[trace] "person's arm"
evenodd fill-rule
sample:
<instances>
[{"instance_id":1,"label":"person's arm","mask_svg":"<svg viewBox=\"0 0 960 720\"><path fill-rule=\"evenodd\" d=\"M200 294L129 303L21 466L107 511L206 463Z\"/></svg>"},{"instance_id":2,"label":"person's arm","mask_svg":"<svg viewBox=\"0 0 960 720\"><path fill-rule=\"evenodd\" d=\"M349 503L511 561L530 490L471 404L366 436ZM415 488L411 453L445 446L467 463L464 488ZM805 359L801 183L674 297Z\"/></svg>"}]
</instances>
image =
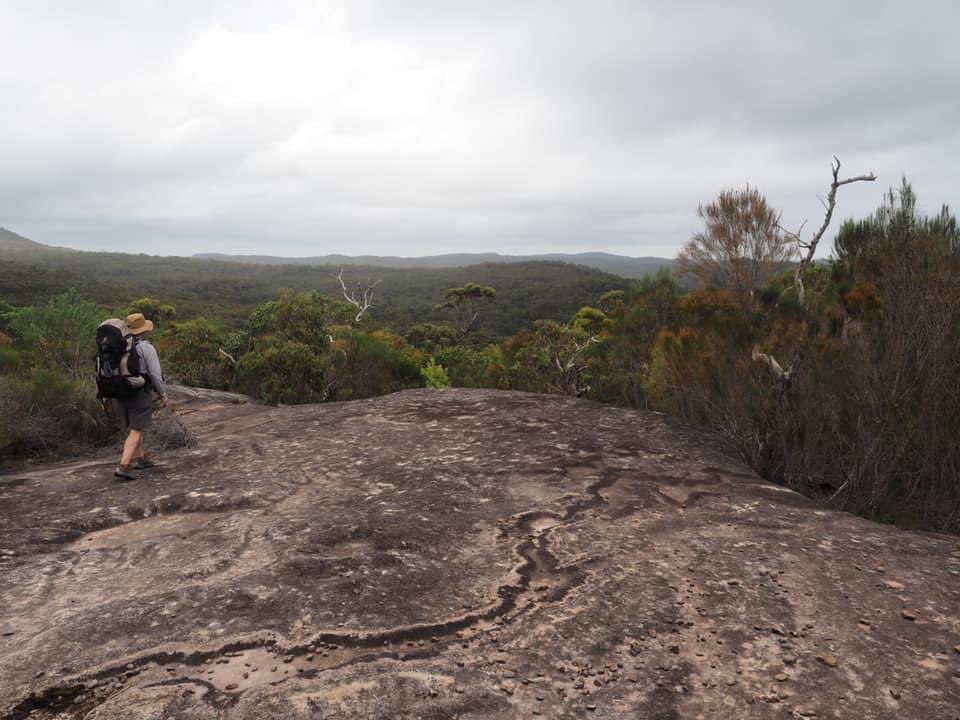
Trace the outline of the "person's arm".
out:
<instances>
[{"instance_id":1,"label":"person's arm","mask_svg":"<svg viewBox=\"0 0 960 720\"><path fill-rule=\"evenodd\" d=\"M149 375L152 385L162 401L166 402L166 393L159 359L155 348L148 342L140 343L141 355L144 360L146 367L146 374Z\"/></svg>"}]
</instances>

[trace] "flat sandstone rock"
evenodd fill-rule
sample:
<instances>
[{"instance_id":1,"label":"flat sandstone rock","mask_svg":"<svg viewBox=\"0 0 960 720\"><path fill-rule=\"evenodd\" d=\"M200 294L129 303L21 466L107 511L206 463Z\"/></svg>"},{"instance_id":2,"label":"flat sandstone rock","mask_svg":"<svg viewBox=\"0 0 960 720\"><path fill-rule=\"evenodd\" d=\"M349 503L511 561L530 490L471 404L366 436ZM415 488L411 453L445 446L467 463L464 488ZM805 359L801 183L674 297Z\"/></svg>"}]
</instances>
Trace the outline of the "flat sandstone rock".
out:
<instances>
[{"instance_id":1,"label":"flat sandstone rock","mask_svg":"<svg viewBox=\"0 0 960 720\"><path fill-rule=\"evenodd\" d=\"M215 393L180 394L179 413L198 440L196 447L168 452L136 482L115 483L112 463L101 460L42 466L0 476L0 718L174 719L427 718L960 718L960 544L955 537L909 532L820 508L792 492L766 484L704 433L661 414L637 412L561 397L477 390L417 391L351 403L267 408Z\"/></svg>"}]
</instances>

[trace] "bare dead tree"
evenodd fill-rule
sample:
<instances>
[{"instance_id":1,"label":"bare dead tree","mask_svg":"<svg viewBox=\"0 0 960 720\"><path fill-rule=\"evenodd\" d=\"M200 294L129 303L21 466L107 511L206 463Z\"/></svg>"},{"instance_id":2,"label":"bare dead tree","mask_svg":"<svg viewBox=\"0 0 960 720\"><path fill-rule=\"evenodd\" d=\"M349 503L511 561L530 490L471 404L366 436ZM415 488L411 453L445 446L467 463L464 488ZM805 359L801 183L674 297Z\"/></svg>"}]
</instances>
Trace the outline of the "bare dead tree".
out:
<instances>
[{"instance_id":1,"label":"bare dead tree","mask_svg":"<svg viewBox=\"0 0 960 720\"><path fill-rule=\"evenodd\" d=\"M356 291L350 292L348 291L343 279L343 269L341 268L339 274L336 276L341 285L344 298L347 302L356 307L358 311L354 319L355 322L359 322L366 311L372 306L375 294L373 289L380 283L380 279L372 283L369 279L365 288L358 283Z\"/></svg>"},{"instance_id":2,"label":"bare dead tree","mask_svg":"<svg viewBox=\"0 0 960 720\"><path fill-rule=\"evenodd\" d=\"M794 282L801 305L805 302L805 290L803 282L803 274L812 261L819 243L830 224L836 205L838 189L844 185L864 181L874 181L878 178L873 172L840 180L839 175L841 164L838 158L834 156L831 166L832 174L832 181L825 201L820 199L825 209L825 215L821 225L809 240L805 241L800 237L805 221L796 232L791 232L781 228L796 244L801 258L796 269Z\"/></svg>"}]
</instances>

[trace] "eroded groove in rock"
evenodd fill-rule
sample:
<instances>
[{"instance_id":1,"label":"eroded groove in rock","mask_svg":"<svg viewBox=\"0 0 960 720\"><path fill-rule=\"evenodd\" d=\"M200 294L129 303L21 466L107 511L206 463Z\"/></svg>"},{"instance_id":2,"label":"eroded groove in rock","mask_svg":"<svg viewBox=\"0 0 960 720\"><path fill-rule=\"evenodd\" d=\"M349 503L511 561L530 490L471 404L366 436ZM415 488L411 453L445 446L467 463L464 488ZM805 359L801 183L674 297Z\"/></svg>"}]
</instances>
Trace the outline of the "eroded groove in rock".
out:
<instances>
[{"instance_id":1,"label":"eroded groove in rock","mask_svg":"<svg viewBox=\"0 0 960 720\"><path fill-rule=\"evenodd\" d=\"M512 518L511 527L500 530L506 537L527 536L513 550L519 561L509 574L517 579L503 584L497 590L498 600L487 609L434 623L361 634L322 632L303 643L292 644L279 637L235 643L212 650L173 650L145 655L125 664L79 675L63 686L45 688L38 696L21 701L8 716L13 720L28 717L32 712L69 707L65 700L74 698L95 682L94 688L105 682L124 677L135 678L149 668L169 673L169 679L144 683L144 688L196 684L224 693L239 693L262 684L276 685L296 677L311 678L323 672L359 663L375 662L381 659L418 659L440 655L450 642L469 643L487 630L483 623L504 623L536 606L562 600L568 591L584 582L585 574L576 568L561 567L549 550L549 532L558 526L569 523L605 502L599 492L616 482L617 477L611 475L585 487L586 498L569 504L559 512L527 511ZM84 704L82 712L86 713L94 703ZM80 707L74 709L78 717L82 716Z\"/></svg>"}]
</instances>

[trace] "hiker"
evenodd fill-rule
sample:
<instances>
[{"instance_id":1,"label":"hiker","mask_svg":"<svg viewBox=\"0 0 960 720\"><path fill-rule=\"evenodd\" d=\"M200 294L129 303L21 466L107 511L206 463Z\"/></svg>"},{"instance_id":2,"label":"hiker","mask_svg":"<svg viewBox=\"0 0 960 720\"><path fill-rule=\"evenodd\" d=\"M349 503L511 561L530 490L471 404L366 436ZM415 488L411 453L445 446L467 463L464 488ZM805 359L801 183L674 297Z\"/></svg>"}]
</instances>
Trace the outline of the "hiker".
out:
<instances>
[{"instance_id":1,"label":"hiker","mask_svg":"<svg viewBox=\"0 0 960 720\"><path fill-rule=\"evenodd\" d=\"M141 372L147 382L129 398L118 398L113 400L116 411L128 432L123 448L121 459L114 473L116 477L128 480L137 479L133 471L153 467L155 463L146 457L144 446L144 434L152 421L153 403L150 391L157 393L161 407L166 407L167 401L160 363L156 350L149 340L148 335L154 328L153 322L146 319L142 313L127 315L126 321L129 331L134 337L134 349L139 356Z\"/></svg>"}]
</instances>

